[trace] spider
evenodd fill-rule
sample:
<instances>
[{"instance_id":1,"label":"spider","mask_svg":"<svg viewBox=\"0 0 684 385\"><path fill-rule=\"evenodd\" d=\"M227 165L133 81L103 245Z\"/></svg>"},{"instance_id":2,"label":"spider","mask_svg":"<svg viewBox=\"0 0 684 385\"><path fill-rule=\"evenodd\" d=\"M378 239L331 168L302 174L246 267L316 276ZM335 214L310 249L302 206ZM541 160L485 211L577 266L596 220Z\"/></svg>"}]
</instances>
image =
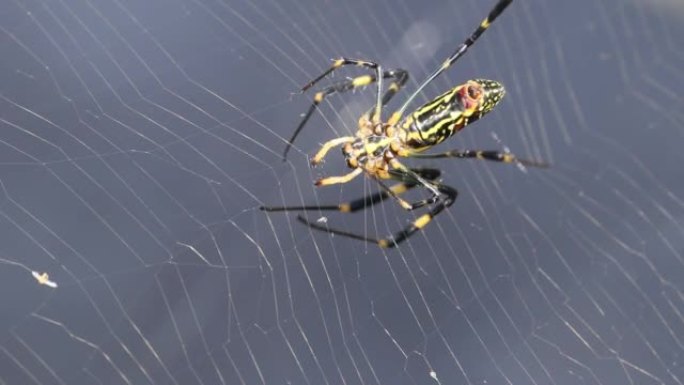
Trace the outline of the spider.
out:
<instances>
[{"instance_id":1,"label":"spider","mask_svg":"<svg viewBox=\"0 0 684 385\"><path fill-rule=\"evenodd\" d=\"M363 173L379 183L380 192L350 202L332 205L261 207L262 211L325 211L354 212L370 207L391 197L408 211L427 206L432 207L428 212L418 217L405 228L386 238L378 239L347 231L330 228L326 225L312 222L300 215L298 220L313 229L376 244L383 248L395 247L423 228L437 215L453 204L458 194L456 189L440 182L441 170L429 168L408 168L396 158L474 158L506 163L516 163L537 167L545 167L545 163L520 159L507 152L472 150L452 150L441 153L427 154L422 152L454 135L467 125L476 121L491 111L501 100L505 93L504 87L497 81L481 79L470 80L449 90L404 117L407 108L426 86L456 62L513 0L499 0L486 17L466 40L412 93L398 110L392 114L385 123L381 119L383 107L393 98L408 79L408 71L401 69L385 70L378 64L370 61L342 58L335 60L330 68L304 86L300 92L306 91L340 67L353 65L373 70L373 74L361 76L334 84L315 94L313 102L288 142L283 155L284 161L294 141L319 104L330 94L344 92L376 83L376 101L374 106L360 117L356 134L328 140L311 159L311 165L318 165L332 148L341 146L347 165L353 170L346 175L326 177L316 181L315 186L324 186L346 183ZM411 203L401 198L401 194L416 186L420 186L430 191L431 197ZM388 88L383 94L383 79L393 79ZM388 187L382 180L395 180L396 184Z\"/></svg>"}]
</instances>

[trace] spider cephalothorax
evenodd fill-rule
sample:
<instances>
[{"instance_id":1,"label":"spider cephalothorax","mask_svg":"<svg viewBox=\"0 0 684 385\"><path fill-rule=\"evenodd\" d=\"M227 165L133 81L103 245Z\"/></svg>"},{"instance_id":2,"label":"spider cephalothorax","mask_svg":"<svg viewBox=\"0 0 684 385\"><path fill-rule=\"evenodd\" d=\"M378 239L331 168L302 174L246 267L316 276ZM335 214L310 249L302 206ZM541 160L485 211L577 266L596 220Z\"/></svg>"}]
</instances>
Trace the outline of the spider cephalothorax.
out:
<instances>
[{"instance_id":1,"label":"spider cephalothorax","mask_svg":"<svg viewBox=\"0 0 684 385\"><path fill-rule=\"evenodd\" d=\"M346 203L330 205L271 207L261 207L264 211L327 210L350 212L364 209L391 197L408 211L426 206L432 206L428 212L420 216L404 229L387 238L377 239L356 233L328 228L299 216L298 220L315 229L377 244L382 247L394 247L425 226L437 215L453 203L457 195L457 190L439 181L440 171L435 169L405 167L398 159L407 157L420 158L475 158L507 163L517 162L521 164L542 167L543 163L518 159L511 154L495 151L467 150L455 150L434 154L423 154L424 151L440 143L490 112L501 100L505 93L503 86L497 81L482 79L474 79L451 89L405 116L406 109L424 87L457 61L513 0L500 0L476 29L437 70L432 73L387 121L382 121L382 109L408 80L408 72L401 69L383 71L381 66L373 62L344 58L335 60L329 69L303 87L304 92L332 72L345 65L354 65L374 70L374 75L365 75L335 84L315 94L314 101L289 141L284 154L284 160L291 145L313 112L326 96L336 92L343 92L376 83L376 103L369 111L361 116L355 135L336 138L325 143L311 159L313 165L319 164L331 148L341 146L347 165L354 170L345 175L322 178L314 182L318 186L345 183L363 173L377 181L382 190L378 193ZM414 186L422 186L431 193L430 197L416 202L410 203L398 196ZM389 87L383 92L383 79L394 79ZM399 182L388 187L382 182L389 179Z\"/></svg>"}]
</instances>

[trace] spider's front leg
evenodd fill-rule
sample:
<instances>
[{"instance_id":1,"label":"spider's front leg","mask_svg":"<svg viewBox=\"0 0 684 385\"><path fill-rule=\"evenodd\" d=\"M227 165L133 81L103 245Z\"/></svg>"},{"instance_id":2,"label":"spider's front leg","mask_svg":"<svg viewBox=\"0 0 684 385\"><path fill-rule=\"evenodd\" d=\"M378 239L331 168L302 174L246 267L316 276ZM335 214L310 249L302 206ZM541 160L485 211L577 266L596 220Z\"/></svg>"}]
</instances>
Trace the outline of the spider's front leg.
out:
<instances>
[{"instance_id":1,"label":"spider's front leg","mask_svg":"<svg viewBox=\"0 0 684 385\"><path fill-rule=\"evenodd\" d=\"M331 149L338 146L349 143L355 140L355 137L347 136L333 139L323 144L321 148L311 160L311 164L315 165L319 164L330 150ZM346 183L362 173L364 169L359 167L347 174L342 176L334 176L318 179L315 183L316 186L322 186Z\"/></svg>"},{"instance_id":2,"label":"spider's front leg","mask_svg":"<svg viewBox=\"0 0 684 385\"><path fill-rule=\"evenodd\" d=\"M333 66L321 75L308 83L303 87L302 92L310 88L319 81L332 72L343 65L353 64L364 67L370 68L375 70L375 74L359 76L351 79L336 83L318 92L314 96L313 101L309 108L305 113L301 121L288 141L283 156L283 160L286 160L287 155L293 143L320 103L330 94L345 92L366 86L376 82L380 79L394 79L382 97L380 97L381 85L378 81L376 90L378 94L376 97L382 107L386 104L396 95L403 85L407 82L409 75L407 71L402 69L395 69L383 71L380 66L375 63L361 60L349 59L342 58L334 62ZM371 115L376 115L379 122L380 115L373 112L377 110L377 101L376 105L366 114L370 120Z\"/></svg>"},{"instance_id":3,"label":"spider's front leg","mask_svg":"<svg viewBox=\"0 0 684 385\"><path fill-rule=\"evenodd\" d=\"M345 136L347 137L342 137L330 140L324 143L320 150L313 157L310 162L314 166L320 163L329 151L333 148L344 144L349 143L355 140L355 137L351 136Z\"/></svg>"},{"instance_id":4,"label":"spider's front leg","mask_svg":"<svg viewBox=\"0 0 684 385\"><path fill-rule=\"evenodd\" d=\"M346 183L350 181L362 173L363 169L359 167L355 169L349 173L342 176L335 176L327 177L319 179L315 182L315 186L325 186L335 184L341 184Z\"/></svg>"}]
</instances>

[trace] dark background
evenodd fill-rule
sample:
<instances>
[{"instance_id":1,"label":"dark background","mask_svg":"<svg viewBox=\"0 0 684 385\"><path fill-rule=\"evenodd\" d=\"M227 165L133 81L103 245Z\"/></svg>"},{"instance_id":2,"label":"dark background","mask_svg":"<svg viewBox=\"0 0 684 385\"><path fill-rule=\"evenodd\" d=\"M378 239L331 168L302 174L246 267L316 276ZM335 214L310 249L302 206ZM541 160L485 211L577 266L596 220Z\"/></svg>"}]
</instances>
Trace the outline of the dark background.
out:
<instances>
[{"instance_id":1,"label":"dark background","mask_svg":"<svg viewBox=\"0 0 684 385\"><path fill-rule=\"evenodd\" d=\"M341 55L371 59L412 71L409 92L465 38L494 4L489 0L411 1L76 0L72 1L6 0L0 12L0 384L681 384L684 380L684 171L683 167L684 6L679 1L515 1L459 63L425 90L418 103L472 77L497 79L507 86L507 96L495 111L439 148L500 149L554 164L544 171L476 161L436 160L421 163L442 168L444 181L461 191L457 203L399 249L385 251L360 242L313 232L296 222L293 214L263 214L258 206L345 201L377 189L364 177L342 186L314 189L313 179L347 172L336 150L322 167L311 170L306 161L322 142L353 131L359 114L372 103L372 89L329 98L301 135L286 164L279 159L285 144L313 95L290 95ZM382 237L415 218L391 202L356 215L325 213L328 225ZM30 272L47 272L58 288L39 285ZM352 68L335 76L337 80L364 72ZM406 91L389 108L397 108Z\"/></svg>"}]
</instances>

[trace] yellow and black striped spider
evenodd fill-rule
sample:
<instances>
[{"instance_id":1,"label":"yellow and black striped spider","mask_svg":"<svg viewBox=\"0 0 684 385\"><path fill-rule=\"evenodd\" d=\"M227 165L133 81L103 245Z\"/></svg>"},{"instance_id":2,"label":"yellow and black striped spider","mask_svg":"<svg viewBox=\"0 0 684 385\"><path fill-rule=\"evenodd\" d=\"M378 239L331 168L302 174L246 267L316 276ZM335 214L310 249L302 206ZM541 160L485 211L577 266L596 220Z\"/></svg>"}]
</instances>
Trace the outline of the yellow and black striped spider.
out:
<instances>
[{"instance_id":1,"label":"yellow and black striped spider","mask_svg":"<svg viewBox=\"0 0 684 385\"><path fill-rule=\"evenodd\" d=\"M453 204L457 196L457 190L438 181L440 170L425 168L412 169L405 166L397 159L401 157L426 158L474 158L506 163L518 163L530 166L545 167L543 163L518 159L513 154L494 151L468 150L454 150L433 154L423 154L422 152L442 142L491 111L500 101L505 93L503 86L497 81L476 79L457 86L422 106L412 113L403 117L408 106L425 87L460 58L513 0L499 0L487 16L467 39L411 94L400 108L385 123L381 119L382 109L408 80L408 72L401 69L383 71L381 66L373 62L343 58L336 60L329 69L303 87L302 92L306 91L335 70L346 65L354 65L374 70L374 74L362 76L335 84L315 94L314 101L288 143L283 156L284 160L296 137L325 97L336 92L344 92L376 82L376 104L359 119L356 135L336 138L326 142L310 161L314 165L320 163L331 148L341 146L348 166L354 170L345 175L324 178L315 182L317 187L348 182L364 172L381 186L381 192L346 203L330 205L271 207L260 207L265 211L318 211L330 210L342 212L352 212L367 208L390 197L394 199L407 211L430 205L432 210L420 216L404 229L384 239L377 239L346 231L333 229L298 216L298 220L314 229L376 244L384 248L394 247L427 225L434 217ZM414 186L421 186L431 191L432 197L411 203L398 196ZM388 88L383 95L383 79L394 79ZM394 186L387 186L381 181L388 179L399 181Z\"/></svg>"}]
</instances>

